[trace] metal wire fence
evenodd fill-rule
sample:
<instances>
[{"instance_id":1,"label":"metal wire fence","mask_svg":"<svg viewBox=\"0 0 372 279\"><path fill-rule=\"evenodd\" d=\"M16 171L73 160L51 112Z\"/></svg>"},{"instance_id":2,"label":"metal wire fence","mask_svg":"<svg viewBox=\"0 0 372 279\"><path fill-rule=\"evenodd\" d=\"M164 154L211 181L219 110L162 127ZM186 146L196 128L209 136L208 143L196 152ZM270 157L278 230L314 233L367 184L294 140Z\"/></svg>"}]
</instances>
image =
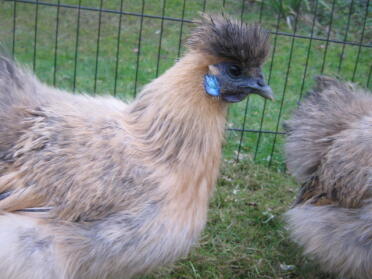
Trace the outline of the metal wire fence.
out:
<instances>
[{"instance_id":1,"label":"metal wire fence","mask_svg":"<svg viewBox=\"0 0 372 279\"><path fill-rule=\"evenodd\" d=\"M372 48L372 38L369 0L327 0L297 1L275 0L268 1L222 0L162 0L158 1L142 0L44 0L7 0L0 3L0 39L20 62L29 64L42 81L70 90L96 93L108 93L127 99L134 96L143 85L163 72L182 54L182 44L199 12L224 12L246 21L259 21L272 33L272 49L271 56L265 67L266 76L276 95L277 102L273 103L252 97L240 104L232 106L229 112L227 143L225 149L226 159L237 159L247 156L258 162L281 168L282 164L281 146L283 139L282 124L305 93L311 87L314 75L329 74L359 83L362 87L370 87Z\"/></svg>"}]
</instances>

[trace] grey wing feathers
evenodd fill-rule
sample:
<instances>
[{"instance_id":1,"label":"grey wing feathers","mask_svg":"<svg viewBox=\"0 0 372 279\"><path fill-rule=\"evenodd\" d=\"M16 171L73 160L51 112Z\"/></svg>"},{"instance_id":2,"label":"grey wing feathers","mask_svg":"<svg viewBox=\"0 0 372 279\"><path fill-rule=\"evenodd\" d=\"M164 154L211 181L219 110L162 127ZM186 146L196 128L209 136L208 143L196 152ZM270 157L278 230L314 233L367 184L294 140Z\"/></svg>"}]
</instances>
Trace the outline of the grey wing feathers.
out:
<instances>
[{"instance_id":1,"label":"grey wing feathers","mask_svg":"<svg viewBox=\"0 0 372 279\"><path fill-rule=\"evenodd\" d=\"M295 112L293 118L286 122L287 138L285 148L288 169L297 179L301 183L306 183L317 176L319 181L315 194L327 193L328 198L338 200L348 206L356 206L369 190L372 174L372 123L372 95L350 84L341 82L331 78L322 76L317 78L317 84Z\"/></svg>"},{"instance_id":2,"label":"grey wing feathers","mask_svg":"<svg viewBox=\"0 0 372 279\"><path fill-rule=\"evenodd\" d=\"M5 191L1 193L0 194L0 201L10 196L12 192L13 191Z\"/></svg>"}]
</instances>

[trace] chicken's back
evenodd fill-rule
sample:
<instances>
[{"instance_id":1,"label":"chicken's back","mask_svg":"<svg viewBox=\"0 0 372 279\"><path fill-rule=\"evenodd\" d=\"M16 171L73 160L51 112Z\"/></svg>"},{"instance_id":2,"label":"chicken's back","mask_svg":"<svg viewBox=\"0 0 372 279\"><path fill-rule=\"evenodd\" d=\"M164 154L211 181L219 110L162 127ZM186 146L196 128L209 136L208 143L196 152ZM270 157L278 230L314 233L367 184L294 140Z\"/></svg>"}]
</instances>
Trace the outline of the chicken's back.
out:
<instances>
[{"instance_id":1,"label":"chicken's back","mask_svg":"<svg viewBox=\"0 0 372 279\"><path fill-rule=\"evenodd\" d=\"M42 111L47 110L60 114L72 114L84 121L88 119L92 119L106 117L108 112L116 112L125 110L126 104L110 97L92 98L82 95L72 95L63 91L50 87L42 83L30 72L26 69L19 66L12 60L0 54L0 162L6 162L11 157L10 150L16 141L30 128L30 124L28 120Z\"/></svg>"},{"instance_id":2,"label":"chicken's back","mask_svg":"<svg viewBox=\"0 0 372 279\"><path fill-rule=\"evenodd\" d=\"M142 166L136 165L132 159L124 160L130 156L128 150L132 139L123 121L127 104L110 97L92 97L85 95L73 95L47 86L38 81L33 75L20 68L7 58L0 58L0 210L11 212L28 208L49 207L60 219L71 220L85 220L98 218L103 214L110 214L113 201L121 191L126 191L126 181L134 177L139 181L146 172ZM130 200L127 193L123 198ZM111 183L114 179L118 183Z\"/></svg>"}]
</instances>

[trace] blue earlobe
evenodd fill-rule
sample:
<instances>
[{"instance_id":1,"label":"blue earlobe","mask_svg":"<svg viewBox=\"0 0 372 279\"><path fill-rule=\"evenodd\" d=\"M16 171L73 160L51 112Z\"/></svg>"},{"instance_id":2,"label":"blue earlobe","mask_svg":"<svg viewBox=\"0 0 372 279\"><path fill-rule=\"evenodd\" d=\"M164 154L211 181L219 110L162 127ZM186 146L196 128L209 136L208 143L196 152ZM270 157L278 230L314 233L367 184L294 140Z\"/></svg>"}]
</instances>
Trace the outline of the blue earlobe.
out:
<instances>
[{"instance_id":1,"label":"blue earlobe","mask_svg":"<svg viewBox=\"0 0 372 279\"><path fill-rule=\"evenodd\" d=\"M204 87L208 95L215 96L215 97L220 96L220 86L218 81L216 77L212 75L206 74L204 77Z\"/></svg>"}]
</instances>

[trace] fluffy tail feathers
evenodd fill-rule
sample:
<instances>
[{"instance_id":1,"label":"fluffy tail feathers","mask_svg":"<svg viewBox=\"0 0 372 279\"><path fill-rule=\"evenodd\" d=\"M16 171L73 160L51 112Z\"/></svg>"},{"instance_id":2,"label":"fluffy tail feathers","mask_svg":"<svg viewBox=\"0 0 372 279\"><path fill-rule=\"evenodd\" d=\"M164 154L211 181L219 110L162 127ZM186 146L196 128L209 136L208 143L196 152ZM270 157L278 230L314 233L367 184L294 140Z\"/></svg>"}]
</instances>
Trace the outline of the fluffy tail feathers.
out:
<instances>
[{"instance_id":1,"label":"fluffy tail feathers","mask_svg":"<svg viewBox=\"0 0 372 279\"><path fill-rule=\"evenodd\" d=\"M304 253L319 261L327 270L348 278L369 279L372 273L372 203L361 208L353 209L342 208L335 206L316 206L308 205L298 206L288 211L285 216L293 239L300 245L304 247Z\"/></svg>"},{"instance_id":2,"label":"fluffy tail feathers","mask_svg":"<svg viewBox=\"0 0 372 279\"><path fill-rule=\"evenodd\" d=\"M10 58L5 56L0 53L0 108L1 112L5 112L10 107L14 105L23 105L36 104L42 99L40 95L41 92L40 87L41 84L34 75L29 72L21 67L17 65L17 63Z\"/></svg>"}]
</instances>

